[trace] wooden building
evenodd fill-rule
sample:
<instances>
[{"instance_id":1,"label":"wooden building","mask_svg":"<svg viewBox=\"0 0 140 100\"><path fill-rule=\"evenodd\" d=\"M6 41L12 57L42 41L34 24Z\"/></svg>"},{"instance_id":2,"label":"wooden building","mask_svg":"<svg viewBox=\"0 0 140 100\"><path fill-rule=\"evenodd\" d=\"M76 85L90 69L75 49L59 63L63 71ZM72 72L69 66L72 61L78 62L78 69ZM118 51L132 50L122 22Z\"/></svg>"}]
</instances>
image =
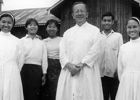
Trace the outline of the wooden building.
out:
<instances>
[{"instance_id":1,"label":"wooden building","mask_svg":"<svg viewBox=\"0 0 140 100\"><path fill-rule=\"evenodd\" d=\"M1 12L3 1L4 0L0 0L0 12Z\"/></svg>"},{"instance_id":2,"label":"wooden building","mask_svg":"<svg viewBox=\"0 0 140 100\"><path fill-rule=\"evenodd\" d=\"M38 35L39 35L43 38L47 37L46 36L45 26L44 28L44 26L46 22L50 19L55 19L59 21L60 21L60 19L56 17L52 14L50 14L48 10L50 8L35 8L31 9L27 9L13 10L8 11L10 12L14 15L16 22L14 28L12 30L12 35L13 33L16 37L21 38L26 35L27 32L25 28L25 24L27 19L30 18L34 18L38 21L39 25Z\"/></svg>"},{"instance_id":3,"label":"wooden building","mask_svg":"<svg viewBox=\"0 0 140 100\"><path fill-rule=\"evenodd\" d=\"M140 10L138 1L140 1L140 0L107 0L60 0L60 1L50 8L50 12L56 16L61 19L61 36L65 30L74 25L74 22L71 15L71 8L73 3L77 1L81 1L85 2L88 6L89 10L89 15L88 22L97 26L102 30L101 24L101 17L104 13L109 11L113 13L115 17L115 23L113 27L114 30L119 32L123 34L123 37L125 42L128 41L128 37L126 33L126 23L129 17L133 15L133 16L137 16L140 17Z\"/></svg>"}]
</instances>

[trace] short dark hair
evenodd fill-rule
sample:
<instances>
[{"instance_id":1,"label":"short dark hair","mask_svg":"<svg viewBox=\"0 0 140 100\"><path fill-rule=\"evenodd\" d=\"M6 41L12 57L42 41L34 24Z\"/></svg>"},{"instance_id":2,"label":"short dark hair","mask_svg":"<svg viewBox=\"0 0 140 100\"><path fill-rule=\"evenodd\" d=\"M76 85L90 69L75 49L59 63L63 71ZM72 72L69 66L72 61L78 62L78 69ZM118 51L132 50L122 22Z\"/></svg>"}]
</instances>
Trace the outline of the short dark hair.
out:
<instances>
[{"instance_id":1,"label":"short dark hair","mask_svg":"<svg viewBox=\"0 0 140 100\"><path fill-rule=\"evenodd\" d=\"M13 27L15 24L15 17L11 14L13 13L7 12L2 12L4 13L0 14L0 20L4 17L10 17L11 18L13 22Z\"/></svg>"},{"instance_id":2,"label":"short dark hair","mask_svg":"<svg viewBox=\"0 0 140 100\"><path fill-rule=\"evenodd\" d=\"M74 6L80 4L84 4L86 8L86 9L88 13L88 9L87 4L81 1L77 1L79 2L74 2L72 6L72 13L73 11Z\"/></svg>"},{"instance_id":3,"label":"short dark hair","mask_svg":"<svg viewBox=\"0 0 140 100\"><path fill-rule=\"evenodd\" d=\"M102 17L102 21L103 19L103 18L107 16L111 16L112 18L112 20L114 20L114 16L111 12L107 12L103 14Z\"/></svg>"},{"instance_id":4,"label":"short dark hair","mask_svg":"<svg viewBox=\"0 0 140 100\"><path fill-rule=\"evenodd\" d=\"M48 20L45 24L45 28L47 28L48 25L54 23L56 26L58 31L57 31L56 35L61 35L59 34L60 30L60 24L57 20L53 19Z\"/></svg>"},{"instance_id":5,"label":"short dark hair","mask_svg":"<svg viewBox=\"0 0 140 100\"><path fill-rule=\"evenodd\" d=\"M31 18L27 19L27 20L25 24L26 29L27 27L31 22L35 22L38 27L39 27L39 25L36 19L35 18Z\"/></svg>"}]
</instances>

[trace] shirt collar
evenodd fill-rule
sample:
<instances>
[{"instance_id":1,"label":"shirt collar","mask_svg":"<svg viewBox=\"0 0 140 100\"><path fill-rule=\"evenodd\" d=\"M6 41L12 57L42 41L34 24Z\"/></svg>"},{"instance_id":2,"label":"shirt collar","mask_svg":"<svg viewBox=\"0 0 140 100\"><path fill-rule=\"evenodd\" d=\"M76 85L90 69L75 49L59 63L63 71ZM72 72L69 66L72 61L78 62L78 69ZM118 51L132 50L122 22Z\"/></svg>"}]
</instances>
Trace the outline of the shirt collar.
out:
<instances>
[{"instance_id":1,"label":"shirt collar","mask_svg":"<svg viewBox=\"0 0 140 100\"><path fill-rule=\"evenodd\" d=\"M82 28L83 27L87 25L89 23L86 22L80 26L77 24L76 23L76 27Z\"/></svg>"},{"instance_id":2,"label":"shirt collar","mask_svg":"<svg viewBox=\"0 0 140 100\"><path fill-rule=\"evenodd\" d=\"M140 37L134 40L130 39L130 42L133 43L140 42Z\"/></svg>"},{"instance_id":3,"label":"shirt collar","mask_svg":"<svg viewBox=\"0 0 140 100\"><path fill-rule=\"evenodd\" d=\"M112 29L111 31L107 36L104 32L104 31L101 32L102 34L108 37L114 33L114 31Z\"/></svg>"},{"instance_id":4,"label":"shirt collar","mask_svg":"<svg viewBox=\"0 0 140 100\"><path fill-rule=\"evenodd\" d=\"M2 31L1 30L0 35L6 36L10 36L12 34L10 32L6 33Z\"/></svg>"},{"instance_id":5,"label":"shirt collar","mask_svg":"<svg viewBox=\"0 0 140 100\"><path fill-rule=\"evenodd\" d=\"M32 38L31 35L27 34L26 35L25 37L27 38L31 38L32 40ZM36 35L35 36L33 39L39 39L39 37L40 36Z\"/></svg>"}]
</instances>

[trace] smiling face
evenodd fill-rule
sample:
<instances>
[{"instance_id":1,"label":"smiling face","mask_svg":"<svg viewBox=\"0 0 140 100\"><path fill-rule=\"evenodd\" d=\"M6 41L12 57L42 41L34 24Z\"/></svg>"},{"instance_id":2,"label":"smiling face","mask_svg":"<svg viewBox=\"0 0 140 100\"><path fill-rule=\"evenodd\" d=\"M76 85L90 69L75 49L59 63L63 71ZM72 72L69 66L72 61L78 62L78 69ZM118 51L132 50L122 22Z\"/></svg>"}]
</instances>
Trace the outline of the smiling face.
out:
<instances>
[{"instance_id":1,"label":"smiling face","mask_svg":"<svg viewBox=\"0 0 140 100\"><path fill-rule=\"evenodd\" d=\"M134 40L138 38L139 38L140 28L140 26L137 21L136 21L132 19L130 19L127 24L127 33L130 38Z\"/></svg>"},{"instance_id":2,"label":"smiling face","mask_svg":"<svg viewBox=\"0 0 140 100\"><path fill-rule=\"evenodd\" d=\"M55 23L53 22L51 23L49 23L46 28L47 33L49 34L49 37L56 37L56 35L58 31L58 29Z\"/></svg>"},{"instance_id":3,"label":"smiling face","mask_svg":"<svg viewBox=\"0 0 140 100\"><path fill-rule=\"evenodd\" d=\"M7 17L9 16L5 17L2 17L0 21L0 25L1 31L5 32L6 33L10 32L13 26L13 22L14 23L12 19L10 18L12 17Z\"/></svg>"},{"instance_id":4,"label":"smiling face","mask_svg":"<svg viewBox=\"0 0 140 100\"><path fill-rule=\"evenodd\" d=\"M86 5L81 3L74 5L73 8L73 12L72 15L74 20L75 18L76 23L80 26L86 22L88 15L87 8L86 10Z\"/></svg>"},{"instance_id":5,"label":"smiling face","mask_svg":"<svg viewBox=\"0 0 140 100\"><path fill-rule=\"evenodd\" d=\"M31 21L27 26L26 28L28 32L28 34L33 35L35 35L36 34L38 30L38 26L35 21Z\"/></svg>"},{"instance_id":6,"label":"smiling face","mask_svg":"<svg viewBox=\"0 0 140 100\"><path fill-rule=\"evenodd\" d=\"M114 22L111 16L104 16L102 20L102 23L103 29L107 31L112 29L112 27L114 23Z\"/></svg>"}]
</instances>

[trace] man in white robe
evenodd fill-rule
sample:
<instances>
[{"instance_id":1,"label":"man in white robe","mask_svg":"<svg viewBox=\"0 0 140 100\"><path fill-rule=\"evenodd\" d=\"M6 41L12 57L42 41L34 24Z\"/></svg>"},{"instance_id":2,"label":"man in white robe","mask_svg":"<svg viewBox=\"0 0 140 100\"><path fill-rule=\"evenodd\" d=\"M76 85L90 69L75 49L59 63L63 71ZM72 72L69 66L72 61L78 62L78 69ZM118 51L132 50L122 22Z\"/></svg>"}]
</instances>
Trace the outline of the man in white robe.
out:
<instances>
[{"instance_id":1,"label":"man in white robe","mask_svg":"<svg viewBox=\"0 0 140 100\"><path fill-rule=\"evenodd\" d=\"M58 83L56 98L56 100L103 100L102 89L98 65L98 58L100 54L101 49L100 44L100 36L101 38L100 33L98 28L88 23L86 20L88 16L87 7L83 2L75 2L72 8L73 12L72 14L73 18L76 22L76 25L69 29L65 32L61 42L60 43L60 62L62 67L62 71L61 71Z\"/></svg>"}]
</instances>

